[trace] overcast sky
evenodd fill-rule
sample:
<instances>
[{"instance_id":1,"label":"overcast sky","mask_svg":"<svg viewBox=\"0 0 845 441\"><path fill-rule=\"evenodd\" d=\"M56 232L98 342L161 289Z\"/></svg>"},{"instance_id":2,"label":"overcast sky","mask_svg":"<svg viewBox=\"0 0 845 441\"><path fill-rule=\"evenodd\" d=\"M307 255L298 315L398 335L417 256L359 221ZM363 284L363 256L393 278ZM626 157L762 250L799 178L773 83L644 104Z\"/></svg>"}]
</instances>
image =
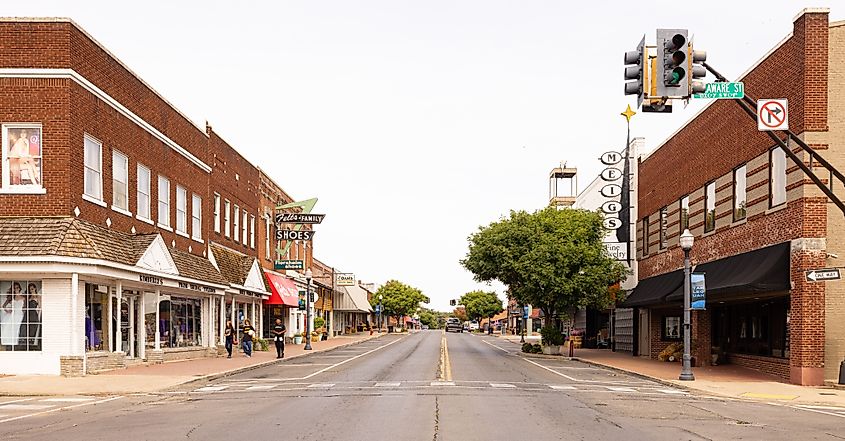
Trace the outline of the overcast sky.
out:
<instances>
[{"instance_id":1,"label":"overcast sky","mask_svg":"<svg viewBox=\"0 0 845 441\"><path fill-rule=\"evenodd\" d=\"M601 171L598 156L604 151L624 148L625 124L620 112L635 99L622 95L623 52L634 49L644 33L653 45L655 28L689 28L698 49L708 51L708 61L730 79L737 77L792 31L792 20L803 7L826 6L785 0L685 2L432 0L418 1L148 1L142 2L30 0L4 3L3 14L10 16L63 16L74 20L199 126L206 121L244 156L264 169L296 199L319 197L315 212L328 214L315 237L318 259L376 284L395 278L423 289L437 309L448 310L448 300L480 286L457 262L466 254L468 234L514 209L535 210L548 203L548 172L562 160L577 167L583 188ZM646 137L646 150L654 149L704 105L697 101L671 114L639 114L632 120L632 135ZM844 7L831 10L831 21L843 19Z\"/></svg>"}]
</instances>

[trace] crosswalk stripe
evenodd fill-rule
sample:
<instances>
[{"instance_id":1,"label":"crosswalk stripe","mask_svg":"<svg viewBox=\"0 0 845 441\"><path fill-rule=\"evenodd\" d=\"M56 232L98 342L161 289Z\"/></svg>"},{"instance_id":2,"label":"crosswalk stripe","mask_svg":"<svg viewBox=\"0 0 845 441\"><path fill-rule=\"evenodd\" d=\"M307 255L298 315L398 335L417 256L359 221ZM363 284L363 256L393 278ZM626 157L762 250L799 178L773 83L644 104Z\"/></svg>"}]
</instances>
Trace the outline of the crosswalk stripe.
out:
<instances>
[{"instance_id":1,"label":"crosswalk stripe","mask_svg":"<svg viewBox=\"0 0 845 441\"><path fill-rule=\"evenodd\" d=\"M200 388L195 390L195 392L209 392L220 391L228 388L229 386L227 385L223 385L225 386L208 386Z\"/></svg>"},{"instance_id":2,"label":"crosswalk stripe","mask_svg":"<svg viewBox=\"0 0 845 441\"><path fill-rule=\"evenodd\" d=\"M572 386L558 385L549 385L550 388L557 390L576 390L576 387Z\"/></svg>"},{"instance_id":3,"label":"crosswalk stripe","mask_svg":"<svg viewBox=\"0 0 845 441\"><path fill-rule=\"evenodd\" d=\"M398 387L400 386L400 382L380 382L375 384L376 387Z\"/></svg>"},{"instance_id":4,"label":"crosswalk stripe","mask_svg":"<svg viewBox=\"0 0 845 441\"><path fill-rule=\"evenodd\" d=\"M54 405L48 404L38 405L40 404L9 404L1 406L0 405L0 409L5 410L39 410L54 407Z\"/></svg>"},{"instance_id":5,"label":"crosswalk stripe","mask_svg":"<svg viewBox=\"0 0 845 441\"><path fill-rule=\"evenodd\" d=\"M336 385L333 383L316 383L308 386L306 387L309 388L330 388Z\"/></svg>"},{"instance_id":6,"label":"crosswalk stripe","mask_svg":"<svg viewBox=\"0 0 845 441\"><path fill-rule=\"evenodd\" d=\"M268 390L273 388L277 385L257 385L255 386L251 386L246 389L247 390Z\"/></svg>"},{"instance_id":7,"label":"crosswalk stripe","mask_svg":"<svg viewBox=\"0 0 845 441\"><path fill-rule=\"evenodd\" d=\"M40 400L40 401L45 402L83 402L92 401L96 398L84 397L64 397L62 398L52 398Z\"/></svg>"},{"instance_id":8,"label":"crosswalk stripe","mask_svg":"<svg viewBox=\"0 0 845 441\"><path fill-rule=\"evenodd\" d=\"M455 383L451 381L432 381L429 386L435 386L433 387L442 386L455 386Z\"/></svg>"},{"instance_id":9,"label":"crosswalk stripe","mask_svg":"<svg viewBox=\"0 0 845 441\"><path fill-rule=\"evenodd\" d=\"M516 386L512 384L504 383L490 383L490 386L496 388L515 388Z\"/></svg>"},{"instance_id":10,"label":"crosswalk stripe","mask_svg":"<svg viewBox=\"0 0 845 441\"><path fill-rule=\"evenodd\" d=\"M604 386L608 389L612 391L623 392L635 392L637 391L632 388L626 387L608 386Z\"/></svg>"},{"instance_id":11,"label":"crosswalk stripe","mask_svg":"<svg viewBox=\"0 0 845 441\"><path fill-rule=\"evenodd\" d=\"M683 391L671 389L658 389L657 391L662 393L669 394L681 394L685 395L688 393Z\"/></svg>"}]
</instances>

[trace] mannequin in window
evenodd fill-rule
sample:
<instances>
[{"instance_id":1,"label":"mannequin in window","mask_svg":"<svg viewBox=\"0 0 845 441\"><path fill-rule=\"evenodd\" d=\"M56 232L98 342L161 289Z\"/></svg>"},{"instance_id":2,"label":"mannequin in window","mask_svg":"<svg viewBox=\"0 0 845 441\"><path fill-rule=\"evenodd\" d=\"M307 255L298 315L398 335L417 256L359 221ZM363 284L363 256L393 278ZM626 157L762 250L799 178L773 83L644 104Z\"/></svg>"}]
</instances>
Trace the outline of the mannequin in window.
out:
<instances>
[{"instance_id":1,"label":"mannequin in window","mask_svg":"<svg viewBox=\"0 0 845 441\"><path fill-rule=\"evenodd\" d=\"M24 315L23 309L25 302L25 297L22 293L20 282L14 282L7 292L6 297L0 309L0 323L2 323L2 332L0 332L0 344L7 346L16 346L19 344L20 330Z\"/></svg>"},{"instance_id":2,"label":"mannequin in window","mask_svg":"<svg viewBox=\"0 0 845 441\"><path fill-rule=\"evenodd\" d=\"M19 333L22 339L24 339L29 346L29 349L40 350L41 324L40 306L38 296L37 287L35 283L28 283L26 293L26 303L25 322L21 324ZM22 340L21 345L26 344Z\"/></svg>"}]
</instances>

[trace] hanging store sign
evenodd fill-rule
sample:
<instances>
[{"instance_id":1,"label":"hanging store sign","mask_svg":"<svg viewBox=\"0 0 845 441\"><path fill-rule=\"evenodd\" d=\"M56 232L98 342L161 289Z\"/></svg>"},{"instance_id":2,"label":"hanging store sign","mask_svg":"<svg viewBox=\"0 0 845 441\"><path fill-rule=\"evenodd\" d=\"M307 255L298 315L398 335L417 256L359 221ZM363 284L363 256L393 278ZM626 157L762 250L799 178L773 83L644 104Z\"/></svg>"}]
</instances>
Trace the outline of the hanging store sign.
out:
<instances>
[{"instance_id":1,"label":"hanging store sign","mask_svg":"<svg viewBox=\"0 0 845 441\"><path fill-rule=\"evenodd\" d=\"M705 273L692 273L690 280L691 289L690 308L693 310L705 310L706 296L705 277Z\"/></svg>"},{"instance_id":2,"label":"hanging store sign","mask_svg":"<svg viewBox=\"0 0 845 441\"><path fill-rule=\"evenodd\" d=\"M600 176L602 180L607 181L616 181L622 177L622 171L616 168L608 167L601 172Z\"/></svg>"},{"instance_id":3,"label":"hanging store sign","mask_svg":"<svg viewBox=\"0 0 845 441\"><path fill-rule=\"evenodd\" d=\"M304 270L305 266L303 260L276 260L274 263L274 270Z\"/></svg>"},{"instance_id":4,"label":"hanging store sign","mask_svg":"<svg viewBox=\"0 0 845 441\"><path fill-rule=\"evenodd\" d=\"M603 225L605 229L612 230L619 229L622 225L622 220L617 217L606 217L603 221Z\"/></svg>"},{"instance_id":5,"label":"hanging store sign","mask_svg":"<svg viewBox=\"0 0 845 441\"><path fill-rule=\"evenodd\" d=\"M313 237L315 232L311 230L303 230L299 231L295 230L277 230L276 235L277 240L292 241L298 240L299 241L311 241Z\"/></svg>"},{"instance_id":6,"label":"hanging store sign","mask_svg":"<svg viewBox=\"0 0 845 441\"><path fill-rule=\"evenodd\" d=\"M275 217L275 221L276 225L285 223L296 224L320 224L323 220L326 214L297 213L278 213Z\"/></svg>"},{"instance_id":7,"label":"hanging store sign","mask_svg":"<svg viewBox=\"0 0 845 441\"><path fill-rule=\"evenodd\" d=\"M355 277L353 273L340 273L335 275L336 281L336 286L355 286Z\"/></svg>"},{"instance_id":8,"label":"hanging store sign","mask_svg":"<svg viewBox=\"0 0 845 441\"><path fill-rule=\"evenodd\" d=\"M600 191L601 195L608 198L618 197L622 192L622 187L617 184L606 184Z\"/></svg>"},{"instance_id":9,"label":"hanging store sign","mask_svg":"<svg viewBox=\"0 0 845 441\"><path fill-rule=\"evenodd\" d=\"M621 212L622 206L619 202L615 201L608 201L601 205L601 211L606 214L615 214Z\"/></svg>"},{"instance_id":10,"label":"hanging store sign","mask_svg":"<svg viewBox=\"0 0 845 441\"><path fill-rule=\"evenodd\" d=\"M615 260L620 261L627 261L628 249L628 242L604 242L605 249L608 255Z\"/></svg>"},{"instance_id":11,"label":"hanging store sign","mask_svg":"<svg viewBox=\"0 0 845 441\"><path fill-rule=\"evenodd\" d=\"M603 153L600 157L600 161L605 165L614 165L619 163L623 159L623 155L620 153L611 151Z\"/></svg>"}]
</instances>

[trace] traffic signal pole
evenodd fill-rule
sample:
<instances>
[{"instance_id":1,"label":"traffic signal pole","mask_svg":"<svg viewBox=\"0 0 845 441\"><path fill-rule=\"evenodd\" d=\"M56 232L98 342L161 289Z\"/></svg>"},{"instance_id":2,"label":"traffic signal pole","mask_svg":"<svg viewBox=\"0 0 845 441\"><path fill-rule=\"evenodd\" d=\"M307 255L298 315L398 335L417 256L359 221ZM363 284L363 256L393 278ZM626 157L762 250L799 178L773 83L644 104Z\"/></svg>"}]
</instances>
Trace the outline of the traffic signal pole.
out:
<instances>
[{"instance_id":1,"label":"traffic signal pole","mask_svg":"<svg viewBox=\"0 0 845 441\"><path fill-rule=\"evenodd\" d=\"M776 142L785 153L816 185L845 215L845 203L833 193L833 181L835 177L845 187L845 176L789 129L784 131L787 135L785 142L773 131L766 131L770 138ZM741 100L735 100L746 113L756 122L757 116L754 106L756 106L756 100L745 94ZM790 140L799 145L809 156L809 166L791 150L788 144ZM813 164L815 160L829 172L827 185L816 175ZM716 77L719 82L728 82L728 80L705 61L703 66Z\"/></svg>"}]
</instances>

